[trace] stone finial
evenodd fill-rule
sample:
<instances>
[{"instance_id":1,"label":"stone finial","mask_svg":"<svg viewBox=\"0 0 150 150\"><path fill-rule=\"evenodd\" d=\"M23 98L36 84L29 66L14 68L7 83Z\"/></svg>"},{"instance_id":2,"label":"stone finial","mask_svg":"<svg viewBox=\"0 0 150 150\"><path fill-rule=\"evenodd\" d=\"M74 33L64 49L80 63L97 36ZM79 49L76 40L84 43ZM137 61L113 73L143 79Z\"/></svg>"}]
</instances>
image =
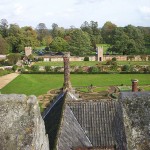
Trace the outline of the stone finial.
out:
<instances>
[{"instance_id":1,"label":"stone finial","mask_svg":"<svg viewBox=\"0 0 150 150\"><path fill-rule=\"evenodd\" d=\"M132 92L137 92L138 90L138 81L139 80L135 79L130 80L132 81Z\"/></svg>"}]
</instances>

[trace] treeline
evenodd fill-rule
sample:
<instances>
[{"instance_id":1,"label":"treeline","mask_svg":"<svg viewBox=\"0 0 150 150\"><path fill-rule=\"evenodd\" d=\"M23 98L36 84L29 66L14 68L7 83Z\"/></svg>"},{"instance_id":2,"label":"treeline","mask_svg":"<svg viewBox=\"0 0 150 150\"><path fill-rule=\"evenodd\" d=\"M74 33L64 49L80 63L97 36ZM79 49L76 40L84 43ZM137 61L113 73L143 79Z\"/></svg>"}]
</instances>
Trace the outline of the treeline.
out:
<instances>
[{"instance_id":1,"label":"treeline","mask_svg":"<svg viewBox=\"0 0 150 150\"><path fill-rule=\"evenodd\" d=\"M72 26L68 29L63 28L58 26L57 24L53 23L51 29L47 28L44 23L39 23L34 30L31 26L20 27L16 24L8 24L8 21L5 19L1 19L0 26L0 54L15 53L20 53L24 51L24 47L30 46L34 49L41 46L45 46L45 51L52 51L56 52L66 51L70 51L72 55L76 55L83 56L91 54L96 50L96 44L108 44L111 46L107 51L111 53L124 54L145 54L149 51L150 43L150 27L137 27L130 25L123 27L118 27L114 24L110 22L105 23L102 28L98 28L98 23L93 21L89 22L85 21L80 28L76 28Z\"/></svg>"}]
</instances>

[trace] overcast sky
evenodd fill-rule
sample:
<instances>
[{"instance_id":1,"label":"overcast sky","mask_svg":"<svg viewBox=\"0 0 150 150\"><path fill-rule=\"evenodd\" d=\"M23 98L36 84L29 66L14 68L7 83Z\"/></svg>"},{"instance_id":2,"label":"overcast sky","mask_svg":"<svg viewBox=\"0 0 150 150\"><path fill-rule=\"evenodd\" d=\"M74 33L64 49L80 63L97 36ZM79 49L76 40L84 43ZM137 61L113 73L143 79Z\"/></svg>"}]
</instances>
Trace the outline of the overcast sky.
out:
<instances>
[{"instance_id":1,"label":"overcast sky","mask_svg":"<svg viewBox=\"0 0 150 150\"><path fill-rule=\"evenodd\" d=\"M56 23L60 27L70 28L70 26L80 27L83 22L86 21L90 22L91 21L97 21L100 27L102 27L106 21L110 21L118 26L125 26L129 24L136 26L150 26L150 0L0 0L0 19L6 18L9 24L16 23L20 26L31 26L35 28L39 23L45 23L48 28L51 28L52 23Z\"/></svg>"}]
</instances>

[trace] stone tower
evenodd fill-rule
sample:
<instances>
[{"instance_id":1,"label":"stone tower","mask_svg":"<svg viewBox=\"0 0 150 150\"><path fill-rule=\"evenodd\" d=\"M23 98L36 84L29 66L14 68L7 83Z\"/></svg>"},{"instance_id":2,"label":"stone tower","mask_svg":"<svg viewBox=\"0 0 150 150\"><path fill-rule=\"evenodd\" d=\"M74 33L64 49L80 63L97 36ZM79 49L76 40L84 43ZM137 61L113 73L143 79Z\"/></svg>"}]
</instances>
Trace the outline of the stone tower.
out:
<instances>
[{"instance_id":1,"label":"stone tower","mask_svg":"<svg viewBox=\"0 0 150 150\"><path fill-rule=\"evenodd\" d=\"M65 53L63 57L64 65L64 81L63 90L71 91L72 88L70 80L70 68L69 61L70 53L66 53L66 55Z\"/></svg>"},{"instance_id":2,"label":"stone tower","mask_svg":"<svg viewBox=\"0 0 150 150\"><path fill-rule=\"evenodd\" d=\"M103 61L103 47L97 47L97 61Z\"/></svg>"},{"instance_id":3,"label":"stone tower","mask_svg":"<svg viewBox=\"0 0 150 150\"><path fill-rule=\"evenodd\" d=\"M32 54L32 48L30 47L25 47L25 56L27 56L27 57Z\"/></svg>"}]
</instances>

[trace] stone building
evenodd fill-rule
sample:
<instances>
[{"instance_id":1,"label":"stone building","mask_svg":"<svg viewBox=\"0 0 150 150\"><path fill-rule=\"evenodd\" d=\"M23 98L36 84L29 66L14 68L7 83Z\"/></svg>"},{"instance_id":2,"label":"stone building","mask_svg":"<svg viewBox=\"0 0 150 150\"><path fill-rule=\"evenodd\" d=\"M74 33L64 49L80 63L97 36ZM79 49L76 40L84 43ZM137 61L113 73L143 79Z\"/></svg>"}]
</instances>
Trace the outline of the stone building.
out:
<instances>
[{"instance_id":1,"label":"stone building","mask_svg":"<svg viewBox=\"0 0 150 150\"><path fill-rule=\"evenodd\" d=\"M44 118L47 132L49 136L50 144L51 149L66 150L89 150L87 149L94 150L142 150L146 150L150 149L150 134L149 136L150 128L150 92L124 92L123 94L122 92L118 101L97 99L98 100L86 100L80 99L76 100L73 98L68 98L67 94L64 94L60 99L58 98L56 103L51 109L49 113L47 108L47 113Z\"/></svg>"},{"instance_id":2,"label":"stone building","mask_svg":"<svg viewBox=\"0 0 150 150\"><path fill-rule=\"evenodd\" d=\"M35 96L30 96L28 97L24 95L12 94L0 94L0 150L49 150L49 146L48 137L45 132L45 129L44 122L41 116L40 111L37 100Z\"/></svg>"}]
</instances>

